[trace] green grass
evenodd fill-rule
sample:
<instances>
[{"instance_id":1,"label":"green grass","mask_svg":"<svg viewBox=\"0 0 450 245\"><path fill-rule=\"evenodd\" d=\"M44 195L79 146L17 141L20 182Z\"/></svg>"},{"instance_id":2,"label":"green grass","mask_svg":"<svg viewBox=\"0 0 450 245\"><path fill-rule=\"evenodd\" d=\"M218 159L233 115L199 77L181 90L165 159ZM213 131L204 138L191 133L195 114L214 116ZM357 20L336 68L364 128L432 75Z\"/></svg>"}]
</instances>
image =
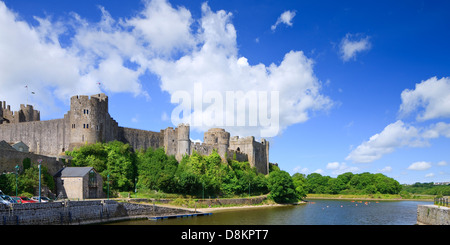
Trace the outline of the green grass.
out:
<instances>
[{"instance_id":1,"label":"green grass","mask_svg":"<svg viewBox=\"0 0 450 245\"><path fill-rule=\"evenodd\" d=\"M394 200L399 200L397 199L407 200L411 199L418 200L432 200L434 196L424 195L416 195L408 194L410 195L390 194L308 194L306 198L320 198L341 199L373 199Z\"/></svg>"}]
</instances>

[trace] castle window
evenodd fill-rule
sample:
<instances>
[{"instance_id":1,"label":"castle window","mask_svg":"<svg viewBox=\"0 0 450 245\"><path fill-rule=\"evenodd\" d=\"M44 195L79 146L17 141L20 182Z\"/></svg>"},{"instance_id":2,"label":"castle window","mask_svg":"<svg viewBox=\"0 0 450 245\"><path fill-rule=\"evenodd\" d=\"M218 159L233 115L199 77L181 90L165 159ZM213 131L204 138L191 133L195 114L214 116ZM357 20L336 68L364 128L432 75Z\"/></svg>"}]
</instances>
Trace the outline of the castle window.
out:
<instances>
[{"instance_id":1,"label":"castle window","mask_svg":"<svg viewBox=\"0 0 450 245\"><path fill-rule=\"evenodd\" d=\"M238 146L237 151L238 152L240 152L240 148Z\"/></svg>"},{"instance_id":2,"label":"castle window","mask_svg":"<svg viewBox=\"0 0 450 245\"><path fill-rule=\"evenodd\" d=\"M88 129L89 128L89 124L86 124L86 128Z\"/></svg>"},{"instance_id":3,"label":"castle window","mask_svg":"<svg viewBox=\"0 0 450 245\"><path fill-rule=\"evenodd\" d=\"M86 124L83 124L83 128L86 128Z\"/></svg>"}]
</instances>

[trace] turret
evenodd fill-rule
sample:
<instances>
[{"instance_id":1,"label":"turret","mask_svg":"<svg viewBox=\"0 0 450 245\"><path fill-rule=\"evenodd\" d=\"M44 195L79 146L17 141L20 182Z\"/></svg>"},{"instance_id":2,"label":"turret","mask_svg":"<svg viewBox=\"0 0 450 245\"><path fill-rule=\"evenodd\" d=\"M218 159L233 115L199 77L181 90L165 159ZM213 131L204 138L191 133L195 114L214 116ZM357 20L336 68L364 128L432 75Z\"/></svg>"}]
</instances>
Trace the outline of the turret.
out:
<instances>
[{"instance_id":1,"label":"turret","mask_svg":"<svg viewBox=\"0 0 450 245\"><path fill-rule=\"evenodd\" d=\"M178 141L177 152L177 159L181 159L184 155L189 155L190 153L190 147L191 143L190 138L190 126L187 124L179 124L177 130L177 137Z\"/></svg>"},{"instance_id":2,"label":"turret","mask_svg":"<svg viewBox=\"0 0 450 245\"><path fill-rule=\"evenodd\" d=\"M90 144L98 142L102 142L106 140L105 129L106 124L109 117L108 110L108 97L102 93L100 94L92 95L91 97L82 95L80 96L75 96L71 97L71 105L69 113L70 129L70 133L69 150L73 150L75 148L86 144Z\"/></svg>"},{"instance_id":3,"label":"turret","mask_svg":"<svg viewBox=\"0 0 450 245\"><path fill-rule=\"evenodd\" d=\"M215 149L216 148L218 153L225 162L226 160L226 154L228 150L229 146L230 137L230 133L225 131L224 129L218 128L213 128L204 133L204 143L206 144L213 145Z\"/></svg>"}]
</instances>

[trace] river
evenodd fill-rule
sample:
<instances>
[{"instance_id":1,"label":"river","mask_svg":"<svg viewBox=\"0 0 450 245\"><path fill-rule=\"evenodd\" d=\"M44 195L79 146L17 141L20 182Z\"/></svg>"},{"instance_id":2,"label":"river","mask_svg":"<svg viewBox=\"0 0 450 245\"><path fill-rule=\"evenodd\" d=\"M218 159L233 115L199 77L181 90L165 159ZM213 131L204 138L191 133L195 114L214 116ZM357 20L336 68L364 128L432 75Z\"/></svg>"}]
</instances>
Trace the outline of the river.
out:
<instances>
[{"instance_id":1,"label":"river","mask_svg":"<svg viewBox=\"0 0 450 245\"><path fill-rule=\"evenodd\" d=\"M128 225L414 225L417 221L417 206L420 205L432 204L432 202L420 201L362 201L340 200L309 200L307 204L291 206L281 206L263 207L243 209L230 209L218 211L209 216L205 216L185 218L169 219L155 221L147 220L136 220L113 223L111 224Z\"/></svg>"}]
</instances>

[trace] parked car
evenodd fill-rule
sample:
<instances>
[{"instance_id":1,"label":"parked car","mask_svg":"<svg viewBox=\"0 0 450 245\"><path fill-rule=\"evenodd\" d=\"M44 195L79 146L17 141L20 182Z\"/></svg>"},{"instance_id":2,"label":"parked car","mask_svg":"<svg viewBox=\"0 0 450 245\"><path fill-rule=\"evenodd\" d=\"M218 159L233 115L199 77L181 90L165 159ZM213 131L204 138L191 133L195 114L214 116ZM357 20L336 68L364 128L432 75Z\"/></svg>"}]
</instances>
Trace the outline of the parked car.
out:
<instances>
[{"instance_id":1,"label":"parked car","mask_svg":"<svg viewBox=\"0 0 450 245\"><path fill-rule=\"evenodd\" d=\"M47 197L41 196L41 202L51 202L51 200ZM32 200L34 200L38 202L39 202L39 198L38 196L34 196L33 198L32 196Z\"/></svg>"},{"instance_id":2,"label":"parked car","mask_svg":"<svg viewBox=\"0 0 450 245\"><path fill-rule=\"evenodd\" d=\"M14 199L19 201L19 203L35 203L38 201L35 201L27 197L23 196L18 196L20 197L14 197Z\"/></svg>"},{"instance_id":3,"label":"parked car","mask_svg":"<svg viewBox=\"0 0 450 245\"><path fill-rule=\"evenodd\" d=\"M11 202L4 200L0 195L0 203L7 205L11 204L9 203Z\"/></svg>"},{"instance_id":4,"label":"parked car","mask_svg":"<svg viewBox=\"0 0 450 245\"><path fill-rule=\"evenodd\" d=\"M2 198L10 203L14 203L12 204L17 203L18 203L17 201L10 196L6 195L1 195L1 199Z\"/></svg>"}]
</instances>

